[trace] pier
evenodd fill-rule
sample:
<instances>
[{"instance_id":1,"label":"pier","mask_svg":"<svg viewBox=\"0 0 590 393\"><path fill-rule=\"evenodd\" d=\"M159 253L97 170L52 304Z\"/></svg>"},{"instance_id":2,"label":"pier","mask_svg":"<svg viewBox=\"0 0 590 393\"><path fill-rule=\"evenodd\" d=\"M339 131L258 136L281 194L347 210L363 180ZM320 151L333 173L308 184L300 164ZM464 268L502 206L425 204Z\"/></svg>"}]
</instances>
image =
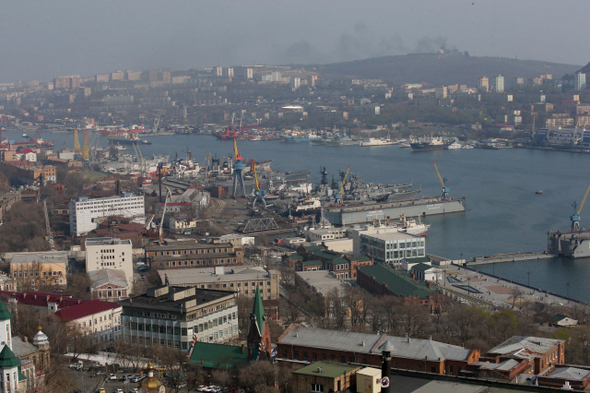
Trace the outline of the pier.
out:
<instances>
[{"instance_id":1,"label":"pier","mask_svg":"<svg viewBox=\"0 0 590 393\"><path fill-rule=\"evenodd\" d=\"M556 257L556 255L544 253L537 253L524 252L520 253L513 253L501 254L486 256L481 256L475 257L470 261L466 261L466 266L483 265L487 264L500 263L515 262L520 261L548 259L551 258Z\"/></svg>"}]
</instances>

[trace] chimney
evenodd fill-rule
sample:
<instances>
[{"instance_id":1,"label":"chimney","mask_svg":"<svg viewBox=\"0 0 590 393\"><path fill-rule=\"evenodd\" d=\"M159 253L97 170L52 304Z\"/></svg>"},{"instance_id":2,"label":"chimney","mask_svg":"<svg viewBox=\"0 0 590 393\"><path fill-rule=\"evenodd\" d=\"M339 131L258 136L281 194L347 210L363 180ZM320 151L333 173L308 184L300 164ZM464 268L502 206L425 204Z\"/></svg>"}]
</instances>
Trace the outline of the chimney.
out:
<instances>
[{"instance_id":1,"label":"chimney","mask_svg":"<svg viewBox=\"0 0 590 393\"><path fill-rule=\"evenodd\" d=\"M322 368L321 367L317 367L317 371L318 373L322 373Z\"/></svg>"},{"instance_id":2,"label":"chimney","mask_svg":"<svg viewBox=\"0 0 590 393\"><path fill-rule=\"evenodd\" d=\"M243 355L245 347L245 346L243 343L241 346L241 352Z\"/></svg>"},{"instance_id":3,"label":"chimney","mask_svg":"<svg viewBox=\"0 0 590 393\"><path fill-rule=\"evenodd\" d=\"M461 343L461 347L464 348L465 348L465 347L464 343Z\"/></svg>"},{"instance_id":4,"label":"chimney","mask_svg":"<svg viewBox=\"0 0 590 393\"><path fill-rule=\"evenodd\" d=\"M28 343L28 337L24 336L26 337L23 338L24 342Z\"/></svg>"},{"instance_id":5,"label":"chimney","mask_svg":"<svg viewBox=\"0 0 590 393\"><path fill-rule=\"evenodd\" d=\"M247 360L250 361L253 359L252 352L252 348L250 347L248 347L248 355Z\"/></svg>"},{"instance_id":6,"label":"chimney","mask_svg":"<svg viewBox=\"0 0 590 393\"><path fill-rule=\"evenodd\" d=\"M365 341L363 340L361 345L364 347L365 345Z\"/></svg>"},{"instance_id":7,"label":"chimney","mask_svg":"<svg viewBox=\"0 0 590 393\"><path fill-rule=\"evenodd\" d=\"M428 356L425 356L425 360L427 361L428 360Z\"/></svg>"}]
</instances>

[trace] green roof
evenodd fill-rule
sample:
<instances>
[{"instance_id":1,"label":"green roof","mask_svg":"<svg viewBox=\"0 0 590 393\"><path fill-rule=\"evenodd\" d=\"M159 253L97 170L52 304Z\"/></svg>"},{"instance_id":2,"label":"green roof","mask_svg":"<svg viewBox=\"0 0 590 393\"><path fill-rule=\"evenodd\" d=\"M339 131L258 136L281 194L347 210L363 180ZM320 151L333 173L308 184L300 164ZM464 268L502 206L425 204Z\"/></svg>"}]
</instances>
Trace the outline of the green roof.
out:
<instances>
[{"instance_id":1,"label":"green roof","mask_svg":"<svg viewBox=\"0 0 590 393\"><path fill-rule=\"evenodd\" d=\"M386 285L387 289L394 295L402 297L417 296L422 299L426 298L434 292L423 285L423 284L415 282L409 277L404 275L400 275L391 268L383 265L373 265L359 268L360 272L369 277L373 276L376 282L382 285Z\"/></svg>"},{"instance_id":2,"label":"green roof","mask_svg":"<svg viewBox=\"0 0 590 393\"><path fill-rule=\"evenodd\" d=\"M321 362L317 362L309 365L293 372L294 374L314 376L318 376L330 378L336 378L344 374L357 370L361 368L360 366L354 366L346 364L335 363ZM321 372L318 371L318 368L321 368Z\"/></svg>"},{"instance_id":3,"label":"green roof","mask_svg":"<svg viewBox=\"0 0 590 393\"><path fill-rule=\"evenodd\" d=\"M413 258L404 258L406 262L411 264L414 263L420 263L431 262L431 259L427 257L415 257Z\"/></svg>"},{"instance_id":4,"label":"green roof","mask_svg":"<svg viewBox=\"0 0 590 393\"><path fill-rule=\"evenodd\" d=\"M303 255L297 254L293 254L289 255L289 258L293 260L303 259L304 258Z\"/></svg>"},{"instance_id":5,"label":"green roof","mask_svg":"<svg viewBox=\"0 0 590 393\"><path fill-rule=\"evenodd\" d=\"M419 263L419 264L412 266L411 270L416 270L425 271L432 268L433 267L424 263Z\"/></svg>"},{"instance_id":6,"label":"green roof","mask_svg":"<svg viewBox=\"0 0 590 393\"><path fill-rule=\"evenodd\" d=\"M14 354L8 346L9 345L4 345L4 347L0 353L0 368L2 369L15 367L20 366L21 363L19 358Z\"/></svg>"},{"instance_id":7,"label":"green roof","mask_svg":"<svg viewBox=\"0 0 590 393\"><path fill-rule=\"evenodd\" d=\"M370 261L373 259L371 258L370 257L365 255L360 255L362 256L358 257L358 261Z\"/></svg>"},{"instance_id":8,"label":"green roof","mask_svg":"<svg viewBox=\"0 0 590 393\"><path fill-rule=\"evenodd\" d=\"M330 259L332 259L340 257L343 254L326 250L324 251L315 252L314 251L313 256L321 258Z\"/></svg>"},{"instance_id":9,"label":"green roof","mask_svg":"<svg viewBox=\"0 0 590 393\"><path fill-rule=\"evenodd\" d=\"M303 266L312 266L321 265L324 263L320 260L313 260L309 261L305 261L301 262Z\"/></svg>"},{"instance_id":10,"label":"green roof","mask_svg":"<svg viewBox=\"0 0 590 393\"><path fill-rule=\"evenodd\" d=\"M336 258L329 260L325 261L326 263L331 264L333 265L338 264L348 263L349 261L342 258Z\"/></svg>"},{"instance_id":11,"label":"green roof","mask_svg":"<svg viewBox=\"0 0 590 393\"><path fill-rule=\"evenodd\" d=\"M8 309L4 302L0 300L0 320L8 320L12 319L13 315Z\"/></svg>"},{"instance_id":12,"label":"green roof","mask_svg":"<svg viewBox=\"0 0 590 393\"><path fill-rule=\"evenodd\" d=\"M248 348L245 347L242 354L242 346L234 346L221 344L201 342L194 342L191 355L189 362L192 364L199 365L210 368L242 368L248 364ZM252 358L257 359L259 350L255 347L252 351Z\"/></svg>"},{"instance_id":13,"label":"green roof","mask_svg":"<svg viewBox=\"0 0 590 393\"><path fill-rule=\"evenodd\" d=\"M303 248L309 253L322 252L320 251L326 250L326 247L324 246L319 245L316 245L312 246L308 246Z\"/></svg>"},{"instance_id":14,"label":"green roof","mask_svg":"<svg viewBox=\"0 0 590 393\"><path fill-rule=\"evenodd\" d=\"M260 336L262 336L264 329L264 308L262 298L261 298L259 286L257 286L255 296L253 309L250 316L253 316L257 319L255 320L259 330Z\"/></svg>"}]
</instances>

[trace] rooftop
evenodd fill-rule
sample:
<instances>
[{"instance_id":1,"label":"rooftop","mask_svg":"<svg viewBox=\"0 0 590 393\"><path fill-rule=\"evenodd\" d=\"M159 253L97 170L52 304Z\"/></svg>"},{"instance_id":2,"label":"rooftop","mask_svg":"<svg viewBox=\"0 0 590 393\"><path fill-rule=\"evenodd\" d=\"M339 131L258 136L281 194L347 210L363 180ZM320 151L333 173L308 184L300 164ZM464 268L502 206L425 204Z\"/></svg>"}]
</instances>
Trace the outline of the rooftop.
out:
<instances>
[{"instance_id":1,"label":"rooftop","mask_svg":"<svg viewBox=\"0 0 590 393\"><path fill-rule=\"evenodd\" d=\"M590 370L573 367L556 367L553 371L543 377L545 378L564 379L572 381L572 380L577 381L582 381L586 379L590 374Z\"/></svg>"},{"instance_id":2,"label":"rooftop","mask_svg":"<svg viewBox=\"0 0 590 393\"><path fill-rule=\"evenodd\" d=\"M340 376L351 372L357 370L361 368L360 366L354 366L346 364L336 363L321 362L317 362L309 365L293 372L293 374L313 376L332 378L336 378Z\"/></svg>"},{"instance_id":3,"label":"rooftop","mask_svg":"<svg viewBox=\"0 0 590 393\"><path fill-rule=\"evenodd\" d=\"M359 268L359 272L361 272L367 276L372 278L378 283L386 286L389 291L394 295L403 297L416 296L423 299L433 294L433 291L424 286L422 283L413 281L409 276L401 275L395 271L393 269L383 265L373 265Z\"/></svg>"},{"instance_id":4,"label":"rooftop","mask_svg":"<svg viewBox=\"0 0 590 393\"><path fill-rule=\"evenodd\" d=\"M248 362L248 349L238 346L234 346L221 344L201 342L196 341L192 346L189 362L192 364L201 365L204 367L213 368L223 367L232 368L237 368L244 367ZM258 349L254 348L252 351L252 358L256 359L258 356Z\"/></svg>"},{"instance_id":5,"label":"rooftop","mask_svg":"<svg viewBox=\"0 0 590 393\"><path fill-rule=\"evenodd\" d=\"M188 243L168 245L157 246L145 247L146 252L163 251L189 250L195 249L210 248L233 248L233 244L229 243L208 244L210 243Z\"/></svg>"},{"instance_id":6,"label":"rooftop","mask_svg":"<svg viewBox=\"0 0 590 393\"><path fill-rule=\"evenodd\" d=\"M89 278L92 282L91 284L91 288L96 288L106 284L111 284L116 285L120 287L127 287L128 285L126 277L124 270L118 269L102 269L88 272L87 274Z\"/></svg>"},{"instance_id":7,"label":"rooftop","mask_svg":"<svg viewBox=\"0 0 590 393\"><path fill-rule=\"evenodd\" d=\"M374 233L362 234L363 237L369 237L374 238L385 241L408 240L422 238L424 237L401 232L386 232L384 233Z\"/></svg>"},{"instance_id":8,"label":"rooftop","mask_svg":"<svg viewBox=\"0 0 590 393\"><path fill-rule=\"evenodd\" d=\"M248 266L222 267L215 268L194 268L172 269L162 269L158 271L161 280L165 283L166 277L171 285L188 285L197 283L212 282L225 282L244 281L267 280L272 276L278 276L278 271L274 270L267 271L261 267Z\"/></svg>"},{"instance_id":9,"label":"rooftop","mask_svg":"<svg viewBox=\"0 0 590 393\"><path fill-rule=\"evenodd\" d=\"M325 270L321 270L317 271L312 271L296 272L297 275L305 282L309 285L315 288L316 290L324 295L328 294L333 289L343 290L351 285L346 282L338 279L329 271Z\"/></svg>"},{"instance_id":10,"label":"rooftop","mask_svg":"<svg viewBox=\"0 0 590 393\"><path fill-rule=\"evenodd\" d=\"M114 245L130 245L132 244L131 240L127 239L122 239L106 237L102 237L98 238L87 238L85 241L85 247L93 246Z\"/></svg>"},{"instance_id":11,"label":"rooftop","mask_svg":"<svg viewBox=\"0 0 590 393\"><path fill-rule=\"evenodd\" d=\"M68 263L68 255L67 251L45 251L43 252L23 252L13 253L11 263L24 263L28 262L47 263Z\"/></svg>"},{"instance_id":12,"label":"rooftop","mask_svg":"<svg viewBox=\"0 0 590 393\"><path fill-rule=\"evenodd\" d=\"M555 346L562 344L566 341L562 340L527 336L514 336L505 341L487 352L488 355L511 355L518 358L524 358L529 359L544 355L555 348Z\"/></svg>"},{"instance_id":13,"label":"rooftop","mask_svg":"<svg viewBox=\"0 0 590 393\"><path fill-rule=\"evenodd\" d=\"M116 303L102 301L96 300L91 300L83 303L57 311L54 315L57 318L63 321L70 321L89 316L98 313L110 310L112 310L122 307Z\"/></svg>"}]
</instances>

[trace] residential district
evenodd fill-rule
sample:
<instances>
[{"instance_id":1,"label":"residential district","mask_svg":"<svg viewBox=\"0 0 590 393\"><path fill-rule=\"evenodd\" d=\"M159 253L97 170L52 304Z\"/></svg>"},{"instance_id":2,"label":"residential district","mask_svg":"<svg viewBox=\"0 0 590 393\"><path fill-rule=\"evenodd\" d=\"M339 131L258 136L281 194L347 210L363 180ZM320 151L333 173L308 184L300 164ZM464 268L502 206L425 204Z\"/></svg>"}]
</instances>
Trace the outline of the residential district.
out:
<instances>
[{"instance_id":1,"label":"residential district","mask_svg":"<svg viewBox=\"0 0 590 393\"><path fill-rule=\"evenodd\" d=\"M273 172L269 163L244 160L239 149L242 139L329 144L408 144L414 149L438 146L500 148L517 146L588 151L590 136L584 128L590 121L590 100L583 71L558 79L549 74L506 81L501 75L482 77L471 86L393 85L382 80L331 78L310 70L283 67L245 66L191 70L117 71L105 75L56 77L52 82L29 81L0 84L0 126L4 127L0 148L0 250L2 257L0 281L0 392L272 392L419 392L442 391L483 392L585 390L590 384L589 308L583 303L472 270L467 262L428 254L424 237L429 227L413 218L423 206L448 206L447 213L464 209L461 198L450 198L441 176L443 195L417 200L410 184L373 187L347 171L330 184L323 169L321 184L307 184L307 174ZM187 149L186 158L144 157L140 148L161 136L175 134L210 134L233 141L233 157L208 156L206 165L198 165ZM53 133L68 134L74 141L74 149L58 149L50 140ZM99 147L94 134L109 136L111 148ZM390 215L368 214L373 202ZM122 153L128 145L136 154ZM30 132L30 140L16 140Z\"/></svg>"}]
</instances>

